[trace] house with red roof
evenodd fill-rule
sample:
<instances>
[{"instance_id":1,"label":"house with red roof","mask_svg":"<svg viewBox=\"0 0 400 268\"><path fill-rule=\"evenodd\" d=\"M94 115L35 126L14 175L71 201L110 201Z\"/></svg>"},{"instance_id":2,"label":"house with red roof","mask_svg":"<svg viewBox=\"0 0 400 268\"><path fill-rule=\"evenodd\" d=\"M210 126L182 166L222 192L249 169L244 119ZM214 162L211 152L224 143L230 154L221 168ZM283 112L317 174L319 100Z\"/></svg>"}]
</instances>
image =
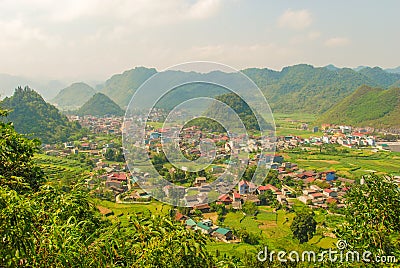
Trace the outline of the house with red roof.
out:
<instances>
[{"instance_id":1,"label":"house with red roof","mask_svg":"<svg viewBox=\"0 0 400 268\"><path fill-rule=\"evenodd\" d=\"M183 214L178 211L179 212L176 212L175 216L175 220L178 221L183 222L187 220L188 218L189 217Z\"/></svg>"},{"instance_id":2,"label":"house with red roof","mask_svg":"<svg viewBox=\"0 0 400 268\"><path fill-rule=\"evenodd\" d=\"M233 201L231 197L227 194L223 194L219 196L218 199L221 202L226 205L228 205L232 203Z\"/></svg>"},{"instance_id":3,"label":"house with red roof","mask_svg":"<svg viewBox=\"0 0 400 268\"><path fill-rule=\"evenodd\" d=\"M334 198L332 197L337 197L338 195L336 191L332 191L334 190L327 188L329 189L325 189L324 188L323 193L326 197L330 197Z\"/></svg>"},{"instance_id":4,"label":"house with red roof","mask_svg":"<svg viewBox=\"0 0 400 268\"><path fill-rule=\"evenodd\" d=\"M110 180L116 180L121 182L123 181L127 181L127 177L126 173L122 172L120 173L112 173L107 176Z\"/></svg>"},{"instance_id":5,"label":"house with red roof","mask_svg":"<svg viewBox=\"0 0 400 268\"><path fill-rule=\"evenodd\" d=\"M305 179L304 182L308 184L313 183L316 179L313 177L309 177Z\"/></svg>"},{"instance_id":6,"label":"house with red roof","mask_svg":"<svg viewBox=\"0 0 400 268\"><path fill-rule=\"evenodd\" d=\"M277 193L281 191L276 187L270 184L266 184L268 185L262 185L258 187L258 190L257 188L259 194L263 194L267 191L269 190L273 192L275 194L279 194Z\"/></svg>"},{"instance_id":7,"label":"house with red roof","mask_svg":"<svg viewBox=\"0 0 400 268\"><path fill-rule=\"evenodd\" d=\"M235 202L239 201L239 203L242 199L241 200L241 196L238 192L234 192L233 195L233 201Z\"/></svg>"}]
</instances>

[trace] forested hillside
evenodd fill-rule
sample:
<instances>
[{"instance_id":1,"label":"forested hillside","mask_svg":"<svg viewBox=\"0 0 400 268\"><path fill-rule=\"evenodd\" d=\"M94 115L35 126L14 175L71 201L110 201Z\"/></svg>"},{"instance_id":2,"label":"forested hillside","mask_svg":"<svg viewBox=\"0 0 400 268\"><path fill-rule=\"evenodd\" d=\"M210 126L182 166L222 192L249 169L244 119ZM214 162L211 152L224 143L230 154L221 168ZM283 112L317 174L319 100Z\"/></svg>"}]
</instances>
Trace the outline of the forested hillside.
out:
<instances>
[{"instance_id":1,"label":"forested hillside","mask_svg":"<svg viewBox=\"0 0 400 268\"><path fill-rule=\"evenodd\" d=\"M324 67L314 67L310 65L301 64L284 68L281 72L272 71L267 69L247 69L243 72L248 75L260 88L264 93L271 107L274 112L289 113L300 112L317 114L326 111L338 103L344 98L349 95L362 85L375 86L386 88L400 79L400 75L396 74L389 74L378 68L364 68L358 72L348 68L339 69L335 69Z\"/></svg>"},{"instance_id":2,"label":"forested hillside","mask_svg":"<svg viewBox=\"0 0 400 268\"><path fill-rule=\"evenodd\" d=\"M44 143L51 143L63 141L67 141L70 136L77 133L80 129L80 125L76 123L70 123L66 116L62 115L54 106L48 103L35 91L27 87L23 88L19 87L15 91L13 96L5 98L4 100L0 102L0 107L11 111L5 120L12 121L17 131L26 134L31 134L32 137L39 138Z\"/></svg>"},{"instance_id":3,"label":"forested hillside","mask_svg":"<svg viewBox=\"0 0 400 268\"><path fill-rule=\"evenodd\" d=\"M375 87L388 88L399 83L400 74L387 72L378 67L372 68L368 67L362 68L357 71L349 68L315 67L304 64L300 64L283 68L280 72L268 69L249 68L242 71L262 90L274 112L288 113L301 112L317 114L326 111L363 85ZM102 92L111 98L122 108L126 107L137 88L148 78L158 71L142 67L138 67L120 74L115 75L106 82ZM189 78L193 81L209 80L218 81L223 81L228 84L233 83L240 84L240 77L234 74L221 72L218 71L204 74L192 72L168 71L164 73L165 85L174 82L178 85L183 78ZM205 96L214 97L227 92L207 90L203 87L192 85L181 91L173 91L164 97L165 106L173 106L172 104L181 103L189 97ZM157 92L149 92L150 95Z\"/></svg>"},{"instance_id":4,"label":"forested hillside","mask_svg":"<svg viewBox=\"0 0 400 268\"><path fill-rule=\"evenodd\" d=\"M113 101L108 97L105 95L101 93L97 93L89 99L82 107L77 110L76 114L83 116L84 115L102 116L107 115L113 115L120 116L124 115L124 111Z\"/></svg>"},{"instance_id":5,"label":"forested hillside","mask_svg":"<svg viewBox=\"0 0 400 268\"><path fill-rule=\"evenodd\" d=\"M400 88L392 88L387 90L379 88L374 88L366 86L362 86L349 96L322 115L318 120L319 123L323 123L346 124L354 126L371 126L379 128L400 128Z\"/></svg>"}]
</instances>

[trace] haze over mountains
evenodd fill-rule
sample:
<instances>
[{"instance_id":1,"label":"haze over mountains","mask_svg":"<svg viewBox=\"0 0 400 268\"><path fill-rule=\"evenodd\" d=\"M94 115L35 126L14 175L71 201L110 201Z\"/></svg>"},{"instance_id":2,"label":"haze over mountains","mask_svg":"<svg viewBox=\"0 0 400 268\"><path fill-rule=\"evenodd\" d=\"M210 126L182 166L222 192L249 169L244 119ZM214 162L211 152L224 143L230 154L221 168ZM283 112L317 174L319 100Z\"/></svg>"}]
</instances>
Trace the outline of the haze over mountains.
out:
<instances>
[{"instance_id":1,"label":"haze over mountains","mask_svg":"<svg viewBox=\"0 0 400 268\"><path fill-rule=\"evenodd\" d=\"M41 94L44 99L48 100L55 97L58 93L59 90L67 85L65 82L56 80L33 79L25 77L6 74L0 74L0 99L3 99L4 97L13 95L14 89L19 86L23 86L28 85L32 88L36 89Z\"/></svg>"},{"instance_id":2,"label":"haze over mountains","mask_svg":"<svg viewBox=\"0 0 400 268\"><path fill-rule=\"evenodd\" d=\"M63 110L70 110L77 109L83 105L87 101L96 93L95 89L94 89L85 83L81 82L77 83L74 83L68 87L61 90L51 101L54 104L59 108Z\"/></svg>"},{"instance_id":3,"label":"haze over mountains","mask_svg":"<svg viewBox=\"0 0 400 268\"><path fill-rule=\"evenodd\" d=\"M389 95L396 94L396 90L387 90L393 88L400 87L400 68L384 70L378 67L369 67L361 66L354 69L346 68L339 68L333 65L322 67L315 67L305 64L286 67L279 71L269 69L249 68L241 71L255 82L264 94L274 112L285 113L308 113L321 115L326 112L333 118L340 119L340 123L357 124L369 124L383 126L400 126L397 122L388 124L372 116L360 117L356 115L352 118L351 113L345 108L349 107L354 111L363 106L362 102L367 102L366 98L350 101L346 97L356 98L359 94L351 95L366 88L375 88L368 93L368 102L376 95L376 104L387 99ZM122 73L114 75L103 84L94 88L84 83L75 83L61 90L50 102L62 110L78 111L82 114L94 113L99 114L98 105L91 102L89 108L79 109L94 96L97 92L101 92L105 96L98 95L96 103L106 103L112 114L118 115L123 114L121 109L125 109L134 93L141 84L158 72L153 68L137 67ZM228 84L240 83L239 77L235 74L217 71L209 73L204 73L173 71L163 73L166 84L178 84L183 78L195 81L213 79L224 81ZM170 108L192 97L201 96L214 97L228 92L221 90L210 90L202 85L190 85L179 91L173 91L165 96L159 106L163 108ZM384 115L393 114L396 109L395 105L389 105ZM147 95L152 96L159 93L150 91ZM10 83L17 82L18 78L14 77ZM21 84L29 81L21 79ZM0 86L6 83L1 84L2 77L0 75ZM320 117L328 119L329 115Z\"/></svg>"}]
</instances>

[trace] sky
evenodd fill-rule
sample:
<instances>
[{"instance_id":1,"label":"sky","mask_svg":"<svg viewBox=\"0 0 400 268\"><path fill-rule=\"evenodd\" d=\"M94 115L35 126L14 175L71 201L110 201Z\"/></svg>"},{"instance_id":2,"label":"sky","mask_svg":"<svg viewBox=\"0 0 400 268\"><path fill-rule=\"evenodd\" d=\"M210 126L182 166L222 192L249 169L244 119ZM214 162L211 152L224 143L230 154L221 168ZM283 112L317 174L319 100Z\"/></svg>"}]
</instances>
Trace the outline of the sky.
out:
<instances>
[{"instance_id":1,"label":"sky","mask_svg":"<svg viewBox=\"0 0 400 268\"><path fill-rule=\"evenodd\" d=\"M283 67L301 63L323 66L333 64L340 67L375 66L390 68L400 66L400 15L400 1L350 1L346 0L324 1L210 0L76 0L63 1L39 0L0 0L0 73L55 79L105 80L112 75L138 66L153 67L159 70L184 62L193 61L213 61L229 65L236 69L255 67L279 70Z\"/></svg>"}]
</instances>

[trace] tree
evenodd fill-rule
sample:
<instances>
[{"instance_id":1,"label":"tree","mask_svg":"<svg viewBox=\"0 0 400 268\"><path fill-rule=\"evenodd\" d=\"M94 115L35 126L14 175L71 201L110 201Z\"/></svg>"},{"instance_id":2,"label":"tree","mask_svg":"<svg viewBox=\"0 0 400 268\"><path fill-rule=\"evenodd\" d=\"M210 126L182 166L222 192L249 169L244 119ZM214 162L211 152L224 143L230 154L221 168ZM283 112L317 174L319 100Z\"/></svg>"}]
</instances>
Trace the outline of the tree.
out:
<instances>
[{"instance_id":1,"label":"tree","mask_svg":"<svg viewBox=\"0 0 400 268\"><path fill-rule=\"evenodd\" d=\"M259 195L258 197L261 202L262 205L269 205L273 204L276 200L274 193L270 190L268 190L264 193Z\"/></svg>"},{"instance_id":2,"label":"tree","mask_svg":"<svg viewBox=\"0 0 400 268\"><path fill-rule=\"evenodd\" d=\"M242 209L243 211L244 212L249 215L255 215L257 211L257 207L255 203L254 202L246 201L244 204Z\"/></svg>"},{"instance_id":3,"label":"tree","mask_svg":"<svg viewBox=\"0 0 400 268\"><path fill-rule=\"evenodd\" d=\"M44 178L42 171L33 164L32 157L36 150L37 142L29 140L14 131L11 123L0 123L0 133L2 134L0 142L0 236L1 240L0 249L0 267L122 267L190 267L215 267L214 261L205 248L207 237L201 234L188 230L182 224L175 224L168 216L128 216L128 223L122 223L117 220L112 222L102 217L95 205L80 183L70 187L59 187L43 184ZM0 111L1 116L6 112Z\"/></svg>"},{"instance_id":4,"label":"tree","mask_svg":"<svg viewBox=\"0 0 400 268\"><path fill-rule=\"evenodd\" d=\"M111 161L115 160L114 159L114 155L115 156L114 150L109 148L110 149L107 149L104 155L106 160Z\"/></svg>"},{"instance_id":5,"label":"tree","mask_svg":"<svg viewBox=\"0 0 400 268\"><path fill-rule=\"evenodd\" d=\"M309 241L313 236L316 230L316 226L317 224L314 218L314 212L303 211L295 214L297 215L295 216L291 225L290 228L295 238L296 238L302 243Z\"/></svg>"},{"instance_id":6,"label":"tree","mask_svg":"<svg viewBox=\"0 0 400 268\"><path fill-rule=\"evenodd\" d=\"M364 183L352 186L346 195L346 206L345 210L346 222L337 232L340 239L345 240L349 246L355 249L372 251L370 252L383 255L396 255L400 258L400 245L397 239L400 234L400 191L392 177L386 176L370 175L364 177Z\"/></svg>"},{"instance_id":7,"label":"tree","mask_svg":"<svg viewBox=\"0 0 400 268\"><path fill-rule=\"evenodd\" d=\"M17 133L14 128L12 123L5 123L0 119L0 137L1 135L0 144L0 186L15 190L19 193L34 190L32 191L37 191L40 185L44 180L44 174L34 162L32 158L34 154L39 150L40 141L36 140L31 140L22 135ZM8 115L7 111L0 110L0 117L4 117Z\"/></svg>"}]
</instances>

